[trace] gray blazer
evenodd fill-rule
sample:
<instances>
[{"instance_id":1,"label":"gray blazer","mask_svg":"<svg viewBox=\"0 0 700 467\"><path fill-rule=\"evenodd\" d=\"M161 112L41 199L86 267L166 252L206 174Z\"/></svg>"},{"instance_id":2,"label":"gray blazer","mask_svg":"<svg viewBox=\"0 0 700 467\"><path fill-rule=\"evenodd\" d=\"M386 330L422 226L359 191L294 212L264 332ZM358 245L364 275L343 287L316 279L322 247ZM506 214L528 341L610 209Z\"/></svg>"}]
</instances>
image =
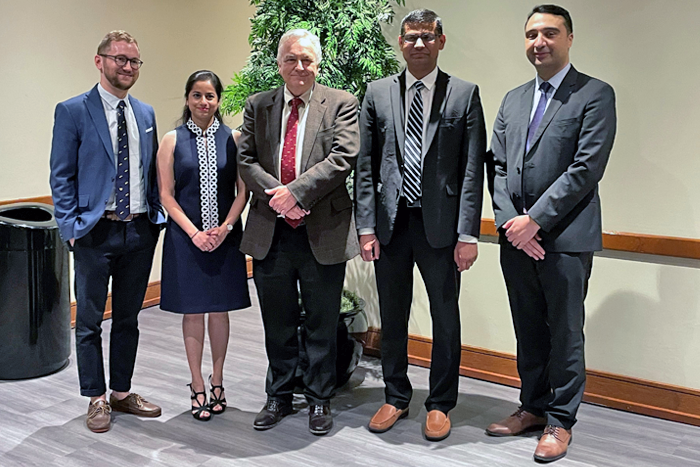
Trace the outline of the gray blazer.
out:
<instances>
[{"instance_id":1,"label":"gray blazer","mask_svg":"<svg viewBox=\"0 0 700 467\"><path fill-rule=\"evenodd\" d=\"M602 250L602 226L598 183L602 178L613 145L616 129L615 95L612 86L579 72L572 66L550 102L534 138L529 152L525 152L528 125L532 107L535 81L531 81L509 92L503 100L496 119L491 146L495 165L493 203L497 229L513 217L523 214L524 210L540 225L541 244L546 251L559 252L577 252Z\"/></svg>"},{"instance_id":2,"label":"gray blazer","mask_svg":"<svg viewBox=\"0 0 700 467\"><path fill-rule=\"evenodd\" d=\"M460 233L479 237L483 195L484 157L486 150L486 138L483 112L477 86L449 75L439 69L427 132L427 151L423 162L422 179L422 211L427 239L432 248L442 248L455 245ZM373 228L381 244L388 244L391 239L402 184L405 120L405 72L370 83L367 89L360 118L361 146L356 173L355 191L356 205L356 220L358 229Z\"/></svg>"},{"instance_id":3,"label":"gray blazer","mask_svg":"<svg viewBox=\"0 0 700 467\"><path fill-rule=\"evenodd\" d=\"M352 202L345 186L345 180L355 166L359 146L358 105L356 98L347 92L326 87L316 83L309 104L303 143L300 176L287 186L302 208L312 212L304 218L311 249L317 261L322 264L336 264L350 259L360 253L352 213ZM263 191L280 185L278 166L282 114L284 105L284 86L276 89L251 96L246 103L238 156L240 174L248 189L252 191L252 199L240 250L256 259L263 259L270 249L278 214L268 206L270 196Z\"/></svg>"}]
</instances>

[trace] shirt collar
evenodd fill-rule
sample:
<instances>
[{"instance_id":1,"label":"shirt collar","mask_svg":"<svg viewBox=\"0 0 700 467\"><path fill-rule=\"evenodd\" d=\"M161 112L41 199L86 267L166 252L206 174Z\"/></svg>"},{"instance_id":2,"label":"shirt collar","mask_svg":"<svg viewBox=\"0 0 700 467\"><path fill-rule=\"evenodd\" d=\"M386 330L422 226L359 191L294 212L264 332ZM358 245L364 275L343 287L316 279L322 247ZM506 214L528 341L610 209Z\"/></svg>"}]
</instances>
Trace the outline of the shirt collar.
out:
<instances>
[{"instance_id":1,"label":"shirt collar","mask_svg":"<svg viewBox=\"0 0 700 467\"><path fill-rule=\"evenodd\" d=\"M302 101L304 106L308 105L314 88L315 86L315 82L312 87L299 97ZM284 91L285 105L289 105L290 101L296 97L288 89L286 85L284 87Z\"/></svg>"},{"instance_id":2,"label":"shirt collar","mask_svg":"<svg viewBox=\"0 0 700 467\"><path fill-rule=\"evenodd\" d=\"M426 88L430 91L436 82L438 71L437 65L431 72L420 80L424 84ZM414 76L411 73L407 68L406 71L406 89L410 89L418 79Z\"/></svg>"},{"instance_id":3,"label":"shirt collar","mask_svg":"<svg viewBox=\"0 0 700 467\"><path fill-rule=\"evenodd\" d=\"M555 92L558 90L566 75L571 67L571 63L568 63L564 68L557 73L550 79L547 82L553 87ZM536 89L540 89L540 84L544 81L538 74L536 77Z\"/></svg>"},{"instance_id":4,"label":"shirt collar","mask_svg":"<svg viewBox=\"0 0 700 467\"><path fill-rule=\"evenodd\" d=\"M112 109L116 109L118 104L122 100L124 100L126 104L126 107L130 107L130 103L129 100L128 95L123 99L120 98L112 94L103 87L102 87L101 83L98 83L97 88L100 95L103 101Z\"/></svg>"}]
</instances>

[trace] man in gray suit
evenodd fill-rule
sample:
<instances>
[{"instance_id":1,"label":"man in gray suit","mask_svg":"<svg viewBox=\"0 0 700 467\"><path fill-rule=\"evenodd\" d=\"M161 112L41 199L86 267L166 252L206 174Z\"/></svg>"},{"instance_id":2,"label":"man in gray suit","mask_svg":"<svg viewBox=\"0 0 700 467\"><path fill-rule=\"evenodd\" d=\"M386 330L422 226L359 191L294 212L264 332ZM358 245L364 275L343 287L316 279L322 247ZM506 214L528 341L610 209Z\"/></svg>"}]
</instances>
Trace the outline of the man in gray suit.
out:
<instances>
[{"instance_id":1,"label":"man in gray suit","mask_svg":"<svg viewBox=\"0 0 700 467\"><path fill-rule=\"evenodd\" d=\"M594 252L602 249L601 211L598 190L613 144L616 127L615 97L613 89L606 83L578 72L568 61L573 38L572 19L566 9L553 5L542 5L532 9L525 26L526 55L538 71L535 79L509 92L504 98L494 125L492 148L495 164L493 203L501 248L501 264L508 292L517 341L517 362L521 382L521 406L513 415L488 427L487 433L494 436L509 436L546 426L533 457L547 463L565 456L585 386L584 339L584 303Z\"/></svg>"},{"instance_id":2,"label":"man in gray suit","mask_svg":"<svg viewBox=\"0 0 700 467\"><path fill-rule=\"evenodd\" d=\"M266 389L268 401L255 420L254 428L260 430L270 429L292 411L292 402L299 351L297 333L300 315L298 295L300 289L305 312L305 349L309 364L303 376L306 397L309 403L309 429L313 434L322 435L330 431L332 424L329 402L335 386L336 336L346 261L357 255L359 251L352 214L352 203L344 183L355 164L359 147L358 102L351 94L314 83L322 53L319 38L305 30L291 30L280 39L277 61L285 85L274 90L257 94L249 98L246 104L239 150L240 175L253 194L240 250L253 257L254 279L261 307L269 365Z\"/></svg>"},{"instance_id":3,"label":"man in gray suit","mask_svg":"<svg viewBox=\"0 0 700 467\"><path fill-rule=\"evenodd\" d=\"M411 306L414 264L418 265L429 296L433 333L429 396L424 404L428 411L424 434L428 440L442 440L450 434L449 411L456 406L461 348L461 333L458 303L461 271L468 270L477 258L477 240L480 230L486 140L483 113L477 86L446 74L437 67L438 54L446 42L441 19L431 10L415 10L403 19L398 41L408 68L404 72L369 84L360 116L361 147L356 174L356 215L362 258L375 264L382 328L381 352L386 402L370 420L369 429L374 432L385 432L407 414L412 390L407 374L408 319Z\"/></svg>"}]
</instances>

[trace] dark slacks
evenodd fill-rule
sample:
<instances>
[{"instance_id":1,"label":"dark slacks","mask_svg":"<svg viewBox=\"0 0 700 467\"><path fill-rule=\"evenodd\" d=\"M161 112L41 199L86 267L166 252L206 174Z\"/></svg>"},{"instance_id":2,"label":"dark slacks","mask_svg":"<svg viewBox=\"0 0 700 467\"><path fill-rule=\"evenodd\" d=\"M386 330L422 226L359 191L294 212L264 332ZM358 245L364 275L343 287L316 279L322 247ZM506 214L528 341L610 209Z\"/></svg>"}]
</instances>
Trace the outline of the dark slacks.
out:
<instances>
[{"instance_id":1,"label":"dark slacks","mask_svg":"<svg viewBox=\"0 0 700 467\"><path fill-rule=\"evenodd\" d=\"M461 349L461 334L458 301L460 278L453 258L454 246L437 249L430 247L426 238L421 208L407 208L402 200L399 207L391 240L387 245L381 245L380 256L375 262L375 268L379 299L382 332L381 341L381 352L386 402L400 409L408 407L412 394L412 388L407 375L408 361L407 353L409 317L412 299L414 265L417 264L426 287L430 304L433 340L430 375L430 393L425 403L427 410L439 410L446 413L457 405L459 369Z\"/></svg>"},{"instance_id":2,"label":"dark slacks","mask_svg":"<svg viewBox=\"0 0 700 467\"><path fill-rule=\"evenodd\" d=\"M517 342L517 365L522 384L520 398L523 409L538 416L546 416L548 424L570 429L576 423L576 414L584 393L585 379L584 338L584 301L591 272L593 252L563 253L547 252L544 260L536 261L502 240L500 261L507 288Z\"/></svg>"},{"instance_id":3,"label":"dark slacks","mask_svg":"<svg viewBox=\"0 0 700 467\"><path fill-rule=\"evenodd\" d=\"M112 323L110 335L110 353L109 358L110 388L117 392L130 392L139 335L137 316L143 304L160 227L151 223L146 215L142 215L130 222L119 222L101 219L87 235L75 241L74 250L75 289L77 303L75 327L78 369L82 396L102 396L106 391L102 350L101 327L108 291L108 280L112 277Z\"/></svg>"},{"instance_id":4,"label":"dark slacks","mask_svg":"<svg viewBox=\"0 0 700 467\"><path fill-rule=\"evenodd\" d=\"M278 219L271 247L266 257L253 262L254 279L262 313L269 366L265 390L270 399L288 403L292 401L295 375L299 362L298 329L301 309L298 300L300 290L306 315L305 326L305 344L309 365L303 375L304 393L309 403L321 405L328 403L333 394L336 381L336 356L337 334L341 297L345 273L345 262L331 265L322 265L314 257L310 247L306 229L303 225L294 230L282 219Z\"/></svg>"}]
</instances>

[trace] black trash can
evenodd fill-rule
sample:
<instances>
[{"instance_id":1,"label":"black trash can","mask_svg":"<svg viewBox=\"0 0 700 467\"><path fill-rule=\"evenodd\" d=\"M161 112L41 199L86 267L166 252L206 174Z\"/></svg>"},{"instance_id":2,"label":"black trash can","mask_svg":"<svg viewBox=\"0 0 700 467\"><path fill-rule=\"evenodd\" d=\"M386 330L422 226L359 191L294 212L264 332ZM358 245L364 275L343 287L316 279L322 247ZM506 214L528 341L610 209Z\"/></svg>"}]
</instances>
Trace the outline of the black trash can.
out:
<instances>
[{"instance_id":1,"label":"black trash can","mask_svg":"<svg viewBox=\"0 0 700 467\"><path fill-rule=\"evenodd\" d=\"M70 354L70 329L69 266L68 251L61 240L55 219L53 206L40 203L16 203L0 207L0 379L20 379L42 376L59 370L67 365Z\"/></svg>"}]
</instances>

